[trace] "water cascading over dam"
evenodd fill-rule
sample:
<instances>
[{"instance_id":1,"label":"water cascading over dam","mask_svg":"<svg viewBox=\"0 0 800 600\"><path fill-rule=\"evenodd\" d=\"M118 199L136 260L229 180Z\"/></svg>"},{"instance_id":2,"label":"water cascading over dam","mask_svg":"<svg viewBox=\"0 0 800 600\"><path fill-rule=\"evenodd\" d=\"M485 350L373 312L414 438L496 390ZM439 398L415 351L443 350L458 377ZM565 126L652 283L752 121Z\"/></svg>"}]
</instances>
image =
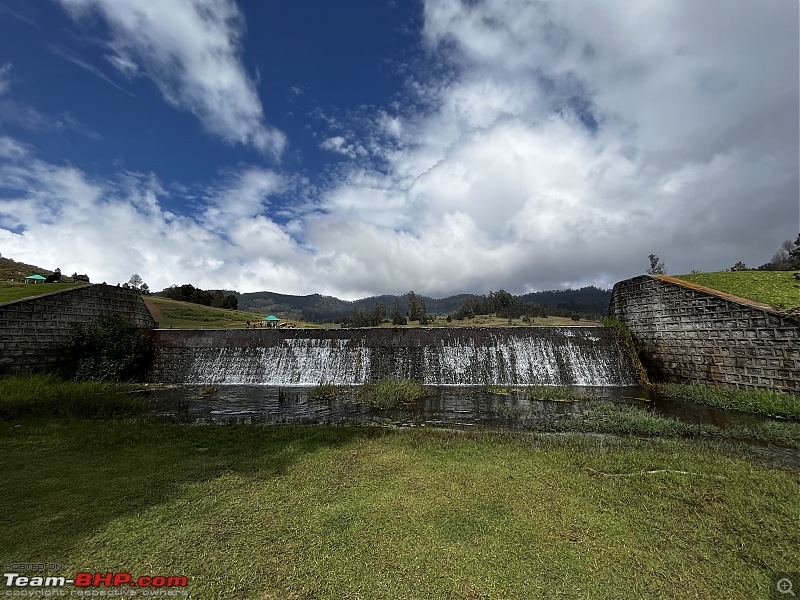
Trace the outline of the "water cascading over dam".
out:
<instances>
[{"instance_id":1,"label":"water cascading over dam","mask_svg":"<svg viewBox=\"0 0 800 600\"><path fill-rule=\"evenodd\" d=\"M627 386L639 384L637 371L614 330L598 327L509 327L502 328L363 329L215 330L158 330L152 332L156 347L156 355L150 375L151 382L199 384L255 384L277 386L313 386L322 382L343 385L356 385L390 376L418 381L430 385L529 385Z\"/></svg>"}]
</instances>

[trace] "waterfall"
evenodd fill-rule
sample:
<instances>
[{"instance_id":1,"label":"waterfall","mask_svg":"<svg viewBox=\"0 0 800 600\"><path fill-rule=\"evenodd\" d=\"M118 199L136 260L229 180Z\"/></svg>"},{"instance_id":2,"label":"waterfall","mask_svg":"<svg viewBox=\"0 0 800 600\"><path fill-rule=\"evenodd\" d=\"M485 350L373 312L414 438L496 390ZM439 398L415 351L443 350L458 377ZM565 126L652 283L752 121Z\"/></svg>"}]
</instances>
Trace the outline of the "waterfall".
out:
<instances>
[{"instance_id":1,"label":"waterfall","mask_svg":"<svg viewBox=\"0 0 800 600\"><path fill-rule=\"evenodd\" d=\"M312 386L322 382L343 385L360 384L389 376L420 381L430 385L548 385L625 386L639 383L633 364L613 330L599 327L510 327L502 328L355 329L317 330L160 330L152 332L157 354L149 377L152 382L203 384L256 384L276 386Z\"/></svg>"}]
</instances>

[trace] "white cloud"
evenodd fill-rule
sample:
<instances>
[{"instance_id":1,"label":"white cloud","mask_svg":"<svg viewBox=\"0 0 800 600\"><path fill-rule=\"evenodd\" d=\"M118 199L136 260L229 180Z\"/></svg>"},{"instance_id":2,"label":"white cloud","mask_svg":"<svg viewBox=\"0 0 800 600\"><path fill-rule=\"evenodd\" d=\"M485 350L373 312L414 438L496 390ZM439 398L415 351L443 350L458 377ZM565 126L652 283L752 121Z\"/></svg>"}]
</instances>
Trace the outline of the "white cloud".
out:
<instances>
[{"instance_id":1,"label":"white cloud","mask_svg":"<svg viewBox=\"0 0 800 600\"><path fill-rule=\"evenodd\" d=\"M152 289L162 289L172 284L191 282L204 288L263 289L276 286L275 273L284 273L280 285L296 284L295 291L310 286L313 276L302 276L301 265L308 260L306 252L272 220L258 213L266 195L282 187L282 180L273 173L252 168L231 176L205 199L197 215L178 215L162 208L168 194L153 175L126 173L111 181L92 179L78 169L50 164L32 156L13 140L0 137L0 153L9 160L0 165L0 243L5 256L71 272L87 272L94 281L123 282L134 272L139 273ZM250 203L247 211L231 202L232 197L246 195Z\"/></svg>"},{"instance_id":2,"label":"white cloud","mask_svg":"<svg viewBox=\"0 0 800 600\"><path fill-rule=\"evenodd\" d=\"M426 290L443 293L503 286L517 290L575 284L604 283L643 272L650 252L660 253L674 272L694 269L722 269L741 259L754 266L767 261L782 239L795 236L798 225L798 58L797 5L738 2L674 3L631 7L630 3L540 3L523 0L489 0L467 3L456 0L427 0L423 36L434 56L454 66L456 76L414 84L422 108L400 115L378 114L370 140L394 131L401 145L381 155L388 161L382 172L365 179L363 165L354 164L325 196L328 216L309 228L309 238L355 273L360 268L390 285L379 265L385 262L400 281L421 289L413 280L430 282ZM346 216L348 233L340 237L327 221ZM349 277L364 289L370 275Z\"/></svg>"},{"instance_id":3,"label":"white cloud","mask_svg":"<svg viewBox=\"0 0 800 600\"><path fill-rule=\"evenodd\" d=\"M537 3L520 0L426 1L424 39L446 77L410 82L416 97L360 117L358 126L330 119L322 146L347 157L322 188L293 175L245 166L206 186L193 213L182 217L163 210L166 191L151 177L133 176L112 181L94 181L76 169L44 163L12 139L0 138L0 154L10 159L0 166L0 188L15 189L0 205L4 227L27 227L23 235L0 230L5 255L69 269L65 256L79 263L74 268L111 281L123 281L138 271L154 289L187 281L206 288L335 294L345 298L413 290L436 295L503 288L516 292L565 286L606 285L646 270L648 253L659 253L673 273L727 268L740 259L753 266L768 260L783 239L796 237L798 225L798 37L796 4L714 1L632 5L628 2ZM128 41L121 47L149 77L162 71L152 65L193 44L170 40L145 61L138 46L149 43L150 32L140 42ZM99 0L80 0L79 5L100 7L115 20L128 12L160 11L156 3L113 8ZM232 57L229 33L241 29L217 23L209 39L225 38L220 55ZM181 100L192 90L171 76L165 93ZM302 198L287 215L276 194ZM114 25L118 41L128 26ZM222 79L211 69L212 88ZM191 5L181 0L177 14Z\"/></svg>"},{"instance_id":4,"label":"white cloud","mask_svg":"<svg viewBox=\"0 0 800 600\"><path fill-rule=\"evenodd\" d=\"M284 189L286 183L284 178L270 170L254 168L250 168L237 173L222 185L214 187L207 191L207 198L208 204L202 214L201 220L205 226L215 229L221 230L233 223L235 224L262 214L267 207L268 197Z\"/></svg>"},{"instance_id":5,"label":"white cloud","mask_svg":"<svg viewBox=\"0 0 800 600\"><path fill-rule=\"evenodd\" d=\"M240 59L244 20L233 0L173 0L167 3L144 0L60 0L63 6L77 19L91 12L101 13L109 25L112 37L109 43L112 53L106 56L111 64L128 77L141 73L150 78L158 87L162 95L170 104L193 113L209 132L232 144L249 144L265 153L280 155L285 145L285 135L265 122L261 103L252 80L245 71Z\"/></svg>"},{"instance_id":6,"label":"white cloud","mask_svg":"<svg viewBox=\"0 0 800 600\"><path fill-rule=\"evenodd\" d=\"M367 155L367 152L365 148L359 144L349 144L343 136L339 135L327 138L320 143L320 148L346 156L350 158L363 157Z\"/></svg>"}]
</instances>

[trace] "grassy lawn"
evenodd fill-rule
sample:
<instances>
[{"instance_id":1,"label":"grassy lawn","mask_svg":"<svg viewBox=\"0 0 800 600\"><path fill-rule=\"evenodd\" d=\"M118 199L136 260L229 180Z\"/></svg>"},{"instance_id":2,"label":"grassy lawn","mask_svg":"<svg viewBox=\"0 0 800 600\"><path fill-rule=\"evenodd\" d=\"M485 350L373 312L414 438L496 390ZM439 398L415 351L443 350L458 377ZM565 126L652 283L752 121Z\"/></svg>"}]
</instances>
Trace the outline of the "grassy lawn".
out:
<instances>
[{"instance_id":1,"label":"grassy lawn","mask_svg":"<svg viewBox=\"0 0 800 600\"><path fill-rule=\"evenodd\" d=\"M675 278L694 283L744 298L771 305L781 310L800 307L800 282L793 280L793 271L737 271L729 272L701 273L675 276Z\"/></svg>"},{"instance_id":2,"label":"grassy lawn","mask_svg":"<svg viewBox=\"0 0 800 600\"><path fill-rule=\"evenodd\" d=\"M13 282L0 282L0 303L13 301L44 294L72 288L77 286L86 285L83 283L73 283L29 284Z\"/></svg>"},{"instance_id":3,"label":"grassy lawn","mask_svg":"<svg viewBox=\"0 0 800 600\"><path fill-rule=\"evenodd\" d=\"M764 468L682 442L536 437L528 435L415 431L395 432L372 428L273 428L257 426L195 426L116 421L26 419L0 422L0 467L5 476L0 498L0 554L5 560L61 562L82 570L130 571L135 575L186 575L193 598L517 598L540 597L591 598L766 598L772 572L798 566L800 476Z\"/></svg>"}]
</instances>

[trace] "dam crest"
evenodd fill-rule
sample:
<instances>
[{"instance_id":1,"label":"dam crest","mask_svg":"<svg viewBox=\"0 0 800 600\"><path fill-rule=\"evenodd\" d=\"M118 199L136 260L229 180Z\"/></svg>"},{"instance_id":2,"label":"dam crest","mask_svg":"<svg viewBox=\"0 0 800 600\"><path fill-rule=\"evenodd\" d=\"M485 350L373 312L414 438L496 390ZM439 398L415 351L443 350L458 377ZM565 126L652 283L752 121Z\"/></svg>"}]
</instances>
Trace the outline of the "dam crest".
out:
<instances>
[{"instance_id":1,"label":"dam crest","mask_svg":"<svg viewBox=\"0 0 800 600\"><path fill-rule=\"evenodd\" d=\"M436 386L524 385L628 386L640 383L634 364L614 330L601 327L504 327L492 328L230 330L156 330L152 332L156 347L156 355L149 379L154 382L197 384L292 386L313 386L322 382L340 385L357 385L387 377L409 379Z\"/></svg>"}]
</instances>

